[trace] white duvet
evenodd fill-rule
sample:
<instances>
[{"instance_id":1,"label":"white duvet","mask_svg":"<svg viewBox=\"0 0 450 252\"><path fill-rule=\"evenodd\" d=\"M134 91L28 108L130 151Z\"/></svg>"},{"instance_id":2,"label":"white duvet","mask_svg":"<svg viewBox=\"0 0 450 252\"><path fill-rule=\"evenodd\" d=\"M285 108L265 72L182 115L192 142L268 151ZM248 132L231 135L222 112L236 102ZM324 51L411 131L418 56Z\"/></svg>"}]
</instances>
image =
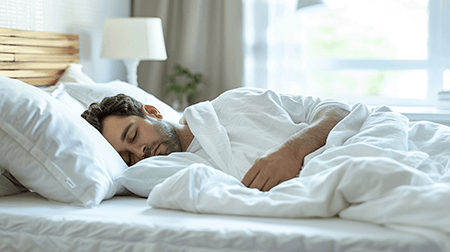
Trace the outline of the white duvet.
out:
<instances>
[{"instance_id":1,"label":"white duvet","mask_svg":"<svg viewBox=\"0 0 450 252\"><path fill-rule=\"evenodd\" d=\"M337 216L344 218L382 224L395 228L419 233L440 242L443 250L450 250L450 128L441 125L425 122L411 123L404 117L391 111L386 107L371 109L359 104L354 106L350 114L339 123L330 133L326 145L306 158L304 167L299 177L280 184L268 192L263 192L243 186L239 180L205 164L195 163L180 171L152 189L147 201L153 207L184 210L192 212L275 217L326 217Z\"/></svg>"}]
</instances>

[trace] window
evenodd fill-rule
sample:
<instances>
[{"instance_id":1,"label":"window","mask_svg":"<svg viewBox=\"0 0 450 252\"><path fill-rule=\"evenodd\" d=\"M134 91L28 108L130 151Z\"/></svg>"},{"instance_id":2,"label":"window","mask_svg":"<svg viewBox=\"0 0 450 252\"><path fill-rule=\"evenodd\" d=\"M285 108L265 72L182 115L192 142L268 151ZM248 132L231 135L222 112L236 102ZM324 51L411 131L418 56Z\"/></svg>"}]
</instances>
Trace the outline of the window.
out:
<instances>
[{"instance_id":1,"label":"window","mask_svg":"<svg viewBox=\"0 0 450 252\"><path fill-rule=\"evenodd\" d=\"M0 3L0 27L3 28L15 29L26 30L43 31L43 0L2 0Z\"/></svg>"},{"instance_id":2,"label":"window","mask_svg":"<svg viewBox=\"0 0 450 252\"><path fill-rule=\"evenodd\" d=\"M360 101L373 105L381 104L407 106L434 106L437 92L444 88L450 89L450 46L446 46L450 39L450 30L444 28L450 23L450 0L334 0L326 1L327 7L314 6L296 11L297 0L244 0L244 24L245 58L244 85L272 89L282 92L293 93L340 99L353 104Z\"/></svg>"}]
</instances>

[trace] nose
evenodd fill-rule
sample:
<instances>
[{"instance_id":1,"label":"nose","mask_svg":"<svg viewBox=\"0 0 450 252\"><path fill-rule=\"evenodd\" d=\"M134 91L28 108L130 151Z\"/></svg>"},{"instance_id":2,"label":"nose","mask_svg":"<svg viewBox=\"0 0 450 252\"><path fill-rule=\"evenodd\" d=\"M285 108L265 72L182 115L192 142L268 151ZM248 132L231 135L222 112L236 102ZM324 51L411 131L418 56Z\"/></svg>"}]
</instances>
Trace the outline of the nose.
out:
<instances>
[{"instance_id":1,"label":"nose","mask_svg":"<svg viewBox=\"0 0 450 252\"><path fill-rule=\"evenodd\" d=\"M136 163L141 160L145 158L145 154L146 150L147 149L145 145L137 145L139 146L134 146L131 151L133 153L134 157L133 164Z\"/></svg>"}]
</instances>

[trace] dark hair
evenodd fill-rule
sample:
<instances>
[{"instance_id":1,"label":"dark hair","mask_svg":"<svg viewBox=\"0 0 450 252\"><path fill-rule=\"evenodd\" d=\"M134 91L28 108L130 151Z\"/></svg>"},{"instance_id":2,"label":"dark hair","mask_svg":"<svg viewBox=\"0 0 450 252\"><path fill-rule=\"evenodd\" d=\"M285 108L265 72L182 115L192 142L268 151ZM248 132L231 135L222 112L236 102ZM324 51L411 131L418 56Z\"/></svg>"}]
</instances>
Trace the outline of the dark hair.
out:
<instances>
[{"instance_id":1,"label":"dark hair","mask_svg":"<svg viewBox=\"0 0 450 252\"><path fill-rule=\"evenodd\" d=\"M103 128L103 121L107 116L114 115L123 117L135 115L140 117L145 118L145 116L141 109L143 104L131 97L124 94L120 94L110 97L106 97L101 101L97 103L92 103L87 110L80 115L95 128L101 133Z\"/></svg>"}]
</instances>

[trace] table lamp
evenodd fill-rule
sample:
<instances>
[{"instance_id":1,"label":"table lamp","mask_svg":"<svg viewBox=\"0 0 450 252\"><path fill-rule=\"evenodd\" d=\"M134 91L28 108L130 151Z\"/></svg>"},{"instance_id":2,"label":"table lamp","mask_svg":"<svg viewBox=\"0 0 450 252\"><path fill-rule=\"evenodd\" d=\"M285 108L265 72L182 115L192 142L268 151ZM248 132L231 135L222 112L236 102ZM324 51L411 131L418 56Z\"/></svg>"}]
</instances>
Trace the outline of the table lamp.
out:
<instances>
[{"instance_id":1,"label":"table lamp","mask_svg":"<svg viewBox=\"0 0 450 252\"><path fill-rule=\"evenodd\" d=\"M162 23L160 18L109 18L104 20L104 28L101 52L101 58L109 58L122 59L126 67L127 73L127 81L131 84L137 87L137 70L140 60L166 60L167 56L165 46L162 27Z\"/></svg>"}]
</instances>

